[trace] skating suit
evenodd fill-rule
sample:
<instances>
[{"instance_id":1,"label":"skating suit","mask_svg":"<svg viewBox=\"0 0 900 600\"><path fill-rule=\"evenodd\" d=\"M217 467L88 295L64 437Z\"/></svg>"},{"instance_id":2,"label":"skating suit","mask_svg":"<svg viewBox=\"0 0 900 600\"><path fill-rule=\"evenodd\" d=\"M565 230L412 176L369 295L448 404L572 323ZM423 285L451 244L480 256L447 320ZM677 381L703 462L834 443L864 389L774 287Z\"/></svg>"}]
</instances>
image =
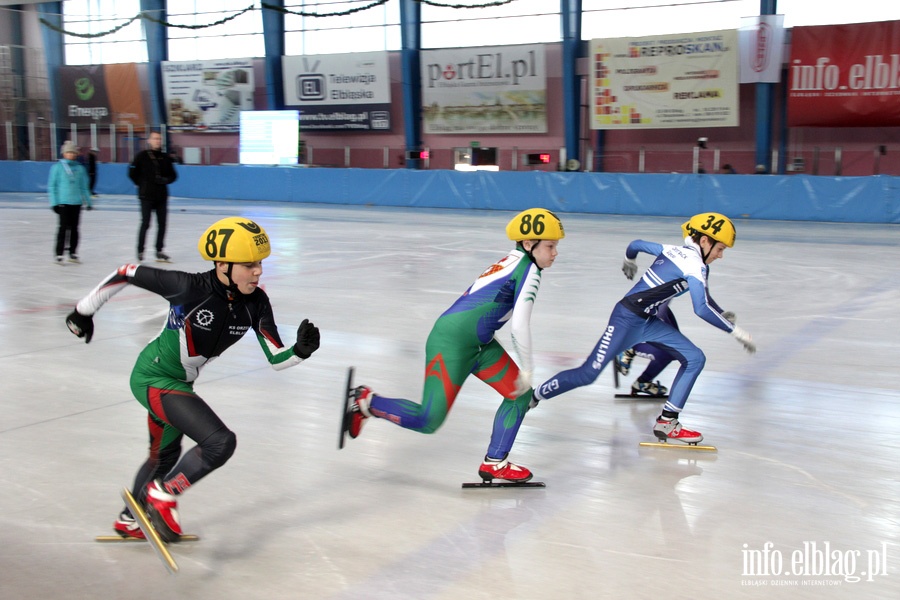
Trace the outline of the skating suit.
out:
<instances>
[{"instance_id":1,"label":"skating suit","mask_svg":"<svg viewBox=\"0 0 900 600\"><path fill-rule=\"evenodd\" d=\"M687 237L684 246L665 245L641 240L632 241L626 251L626 257L633 260L639 252L656 256L653 263L626 295L614 308L608 323L600 338L583 364L579 367L558 373L539 386L534 393L537 399L544 400L593 382L604 368L617 354L642 342L648 342L660 346L680 362L680 367L675 377L664 410L672 412L680 412L705 362L704 353L675 327L656 316L660 306L667 305L673 298L689 292L695 314L724 331L731 332L734 326L722 316L722 310L709 295L707 285L709 266L704 264L699 246Z\"/></svg>"},{"instance_id":2,"label":"skating suit","mask_svg":"<svg viewBox=\"0 0 900 600\"><path fill-rule=\"evenodd\" d=\"M200 369L242 338L247 331L253 330L268 360L274 369L280 370L303 362L294 353L291 346L285 347L278 334L269 298L261 288L250 294L232 293L218 279L214 270L192 274L137 265L123 265L77 304L78 313L91 316L114 295L130 284L158 294L170 303L167 322L161 331L141 352L132 371L130 383L134 396L149 412L150 458L136 481L135 492L141 495L147 481L167 474L178 458L183 433L200 444L192 456L189 451L173 473L169 473L165 481L167 488L179 492L225 462L234 450L234 436L202 399L193 392L193 385Z\"/></svg>"},{"instance_id":3,"label":"skating suit","mask_svg":"<svg viewBox=\"0 0 900 600\"><path fill-rule=\"evenodd\" d=\"M531 314L541 281L541 271L519 246L486 270L436 321L426 343L425 383L421 403L375 395L369 408L375 416L388 419L402 427L425 433L433 433L443 423L464 381L472 374L494 388L504 399L496 414L493 433L488 455L494 458L503 458L511 447L530 401L530 391L516 397L515 384L520 369L533 372L530 325ZM521 364L516 364L493 335L509 321L511 325L512 344Z\"/></svg>"}]
</instances>

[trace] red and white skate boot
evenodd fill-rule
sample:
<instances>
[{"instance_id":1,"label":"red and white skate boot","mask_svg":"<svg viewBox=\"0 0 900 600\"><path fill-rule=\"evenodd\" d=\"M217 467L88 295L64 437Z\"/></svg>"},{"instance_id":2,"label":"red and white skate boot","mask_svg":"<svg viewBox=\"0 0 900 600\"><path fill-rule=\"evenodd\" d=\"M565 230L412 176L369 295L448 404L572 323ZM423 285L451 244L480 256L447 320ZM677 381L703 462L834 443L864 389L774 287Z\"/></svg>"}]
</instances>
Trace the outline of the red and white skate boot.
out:
<instances>
[{"instance_id":1,"label":"red and white skate boot","mask_svg":"<svg viewBox=\"0 0 900 600\"><path fill-rule=\"evenodd\" d=\"M118 535L124 538L130 538L145 539L145 535L132 515L125 511L123 511L115 522L114 525L114 529Z\"/></svg>"},{"instance_id":2,"label":"red and white skate boot","mask_svg":"<svg viewBox=\"0 0 900 600\"><path fill-rule=\"evenodd\" d=\"M513 464L506 459L499 460L486 457L479 469L479 474L483 481L489 483L494 479L498 479L518 483L523 483L532 479L533 475L527 468Z\"/></svg>"},{"instance_id":3,"label":"red and white skate boot","mask_svg":"<svg viewBox=\"0 0 900 600\"><path fill-rule=\"evenodd\" d=\"M659 416L653 430L655 436L662 442L671 442L691 444L697 444L703 440L703 436L698 432L689 430L683 427L677 418L668 419L662 416Z\"/></svg>"},{"instance_id":4,"label":"red and white skate boot","mask_svg":"<svg viewBox=\"0 0 900 600\"><path fill-rule=\"evenodd\" d=\"M351 393L352 395L350 419L347 432L354 439L358 437L365 422L372 414L369 409L370 402L374 393L371 388L364 386L357 386Z\"/></svg>"},{"instance_id":5,"label":"red and white skate boot","mask_svg":"<svg viewBox=\"0 0 900 600\"><path fill-rule=\"evenodd\" d=\"M177 507L177 498L165 490L159 480L155 480L147 485L146 503L148 516L157 532L166 542L178 541L182 533Z\"/></svg>"}]
</instances>

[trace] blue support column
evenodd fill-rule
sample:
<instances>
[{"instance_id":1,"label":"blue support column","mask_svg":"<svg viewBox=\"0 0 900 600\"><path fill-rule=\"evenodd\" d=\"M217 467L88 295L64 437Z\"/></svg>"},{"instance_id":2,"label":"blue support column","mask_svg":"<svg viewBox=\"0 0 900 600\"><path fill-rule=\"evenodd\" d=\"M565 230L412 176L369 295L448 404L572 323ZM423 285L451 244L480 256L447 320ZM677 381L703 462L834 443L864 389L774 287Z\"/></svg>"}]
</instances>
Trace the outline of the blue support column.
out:
<instances>
[{"instance_id":1,"label":"blue support column","mask_svg":"<svg viewBox=\"0 0 900 600\"><path fill-rule=\"evenodd\" d=\"M581 41L581 26L582 4L581 0L560 0L561 21L563 42L562 47L563 101L565 146L567 159L580 159L580 139L581 117L580 82L577 73L577 62L580 55Z\"/></svg>"},{"instance_id":2,"label":"blue support column","mask_svg":"<svg viewBox=\"0 0 900 600\"><path fill-rule=\"evenodd\" d=\"M769 173L771 160L774 87L776 84L770 83L756 83L756 142L755 161L757 165L765 165ZM760 15L771 15L776 14L776 0L760 0Z\"/></svg>"},{"instance_id":3,"label":"blue support column","mask_svg":"<svg viewBox=\"0 0 900 600\"><path fill-rule=\"evenodd\" d=\"M265 68L267 108L271 110L283 110L284 104L282 58L285 53L285 18L284 13L278 10L262 7L262 16L265 51ZM285 0L268 0L268 4L283 9Z\"/></svg>"},{"instance_id":4,"label":"blue support column","mask_svg":"<svg viewBox=\"0 0 900 600\"><path fill-rule=\"evenodd\" d=\"M54 123L60 124L63 115L59 114L56 101L58 97L57 83L59 67L65 63L63 34L42 24L41 31L45 52L46 66L48 81L48 89L51 101L52 117ZM62 2L44 2L36 5L41 18L59 28L63 28L62 15ZM53 149L52 156L56 156L57 149Z\"/></svg>"},{"instance_id":5,"label":"blue support column","mask_svg":"<svg viewBox=\"0 0 900 600\"><path fill-rule=\"evenodd\" d=\"M148 83L150 98L152 121L152 125L156 126L166 122L165 97L161 74L161 62L168 60L168 39L166 27L161 24L143 19L143 25L147 42L148 58ZM167 20L167 7L166 0L140 0L141 12L149 12L155 19Z\"/></svg>"},{"instance_id":6,"label":"blue support column","mask_svg":"<svg viewBox=\"0 0 900 600\"><path fill-rule=\"evenodd\" d=\"M403 102L406 150L419 150L422 144L421 131L421 116L422 112L421 91L420 56L421 46L421 4L415 0L400 0L401 40L401 79L403 87ZM406 161L407 168L418 169L421 161L417 160Z\"/></svg>"}]
</instances>

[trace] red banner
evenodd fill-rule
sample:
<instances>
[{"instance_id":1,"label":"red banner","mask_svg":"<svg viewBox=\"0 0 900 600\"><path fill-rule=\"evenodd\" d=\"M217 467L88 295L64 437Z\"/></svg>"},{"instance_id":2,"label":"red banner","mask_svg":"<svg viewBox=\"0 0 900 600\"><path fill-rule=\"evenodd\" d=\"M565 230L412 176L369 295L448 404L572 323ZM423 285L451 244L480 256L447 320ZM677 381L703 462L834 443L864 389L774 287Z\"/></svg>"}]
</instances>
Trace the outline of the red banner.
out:
<instances>
[{"instance_id":1,"label":"red banner","mask_svg":"<svg viewBox=\"0 0 900 600\"><path fill-rule=\"evenodd\" d=\"M788 126L867 127L900 126L900 21L793 28L789 69L788 107Z\"/></svg>"}]
</instances>

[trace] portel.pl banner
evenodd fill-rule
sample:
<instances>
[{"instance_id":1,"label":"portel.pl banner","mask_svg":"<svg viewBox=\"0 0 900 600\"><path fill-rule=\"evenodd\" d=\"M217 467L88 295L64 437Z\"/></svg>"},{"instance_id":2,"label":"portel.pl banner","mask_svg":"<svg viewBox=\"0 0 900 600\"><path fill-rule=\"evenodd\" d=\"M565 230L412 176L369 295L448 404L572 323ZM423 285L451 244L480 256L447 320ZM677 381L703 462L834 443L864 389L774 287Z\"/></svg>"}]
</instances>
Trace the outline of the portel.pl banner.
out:
<instances>
[{"instance_id":1,"label":"portel.pl banner","mask_svg":"<svg viewBox=\"0 0 900 600\"><path fill-rule=\"evenodd\" d=\"M542 45L513 46L443 49L422 51L420 61L424 131L429 134L446 133L547 133L545 52Z\"/></svg>"},{"instance_id":2,"label":"portel.pl banner","mask_svg":"<svg viewBox=\"0 0 900 600\"><path fill-rule=\"evenodd\" d=\"M738 47L736 29L696 33L636 38L596 39L590 42L591 96L591 129L639 129L737 126L739 122Z\"/></svg>"},{"instance_id":3,"label":"portel.pl banner","mask_svg":"<svg viewBox=\"0 0 900 600\"><path fill-rule=\"evenodd\" d=\"M389 131L391 127L391 101L388 56L388 52L364 52L344 54L287 56L282 58L285 106L299 109L300 126L301 130L370 130Z\"/></svg>"},{"instance_id":4,"label":"portel.pl banner","mask_svg":"<svg viewBox=\"0 0 900 600\"><path fill-rule=\"evenodd\" d=\"M850 127L859 126L880 127L900 125L900 20L846 25L836 25L793 28L789 69L788 126L811 126Z\"/></svg>"}]
</instances>

